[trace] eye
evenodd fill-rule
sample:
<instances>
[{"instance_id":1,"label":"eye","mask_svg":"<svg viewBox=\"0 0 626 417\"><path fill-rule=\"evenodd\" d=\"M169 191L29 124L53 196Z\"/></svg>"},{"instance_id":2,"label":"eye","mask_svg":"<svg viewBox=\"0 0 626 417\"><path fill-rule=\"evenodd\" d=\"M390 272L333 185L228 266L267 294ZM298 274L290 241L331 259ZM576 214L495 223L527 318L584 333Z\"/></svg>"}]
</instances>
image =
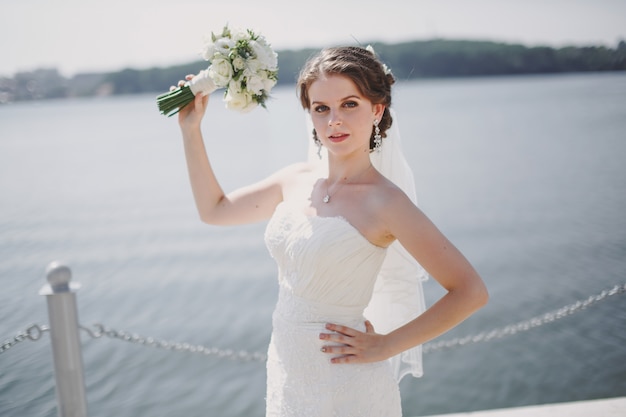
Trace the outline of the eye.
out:
<instances>
[{"instance_id":1,"label":"eye","mask_svg":"<svg viewBox=\"0 0 626 417\"><path fill-rule=\"evenodd\" d=\"M318 113L320 113L328 110L328 107L324 105L319 105L315 107L314 106L314 111Z\"/></svg>"},{"instance_id":2,"label":"eye","mask_svg":"<svg viewBox=\"0 0 626 417\"><path fill-rule=\"evenodd\" d=\"M358 106L358 103L354 101L348 101L344 103L343 106L349 108L353 108Z\"/></svg>"}]
</instances>

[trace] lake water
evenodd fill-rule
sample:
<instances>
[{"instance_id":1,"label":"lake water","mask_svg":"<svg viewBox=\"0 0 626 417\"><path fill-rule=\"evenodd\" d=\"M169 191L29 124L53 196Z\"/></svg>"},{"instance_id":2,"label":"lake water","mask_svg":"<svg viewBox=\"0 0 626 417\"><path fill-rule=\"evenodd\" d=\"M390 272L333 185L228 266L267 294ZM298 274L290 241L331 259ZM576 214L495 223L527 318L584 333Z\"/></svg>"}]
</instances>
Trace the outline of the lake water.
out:
<instances>
[{"instance_id":1,"label":"lake water","mask_svg":"<svg viewBox=\"0 0 626 417\"><path fill-rule=\"evenodd\" d=\"M0 341L7 340L32 323L48 324L45 299L37 293L45 282L44 269L51 260L62 260L72 268L74 280L83 284L78 296L80 320L85 326L100 322L111 327L158 338L222 348L264 353L269 340L272 309L276 298L276 269L261 240L265 224L228 228L205 226L198 221L187 180L177 122L159 115L152 95L12 104L0 108ZM474 264L490 288L491 304L441 339L469 335L529 319L626 282L626 73L411 81L397 83L395 103L407 157L414 168L421 207ZM618 294L582 312L532 330L498 340L425 354L425 377L402 380L404 415L411 416L621 396L626 395L626 297ZM184 416L262 416L264 411L265 364L171 352L110 339L93 339L82 335L90 417ZM305 156L303 117L292 86L277 88L268 109L241 115L226 111L216 95L203 128L215 170L227 190L250 182ZM25 341L0 355L0 414L4 417L55 417L56 407L49 335L36 342ZM430 304L443 292L431 278L424 286Z\"/></svg>"}]
</instances>

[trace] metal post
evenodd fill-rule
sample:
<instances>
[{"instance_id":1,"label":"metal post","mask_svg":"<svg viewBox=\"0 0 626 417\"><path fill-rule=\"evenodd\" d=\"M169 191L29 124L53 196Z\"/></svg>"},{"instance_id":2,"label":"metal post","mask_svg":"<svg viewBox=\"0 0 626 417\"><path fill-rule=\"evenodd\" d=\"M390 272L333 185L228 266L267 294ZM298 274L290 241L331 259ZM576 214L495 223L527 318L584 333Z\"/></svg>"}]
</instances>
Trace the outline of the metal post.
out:
<instances>
[{"instance_id":1,"label":"metal post","mask_svg":"<svg viewBox=\"0 0 626 417\"><path fill-rule=\"evenodd\" d=\"M56 385L56 389L59 417L87 417L87 405L86 400L78 317L75 292L81 286L77 283L70 283L71 277L71 272L70 268L58 262L53 262L48 265L46 272L48 284L41 289L40 295L45 295L47 300Z\"/></svg>"}]
</instances>

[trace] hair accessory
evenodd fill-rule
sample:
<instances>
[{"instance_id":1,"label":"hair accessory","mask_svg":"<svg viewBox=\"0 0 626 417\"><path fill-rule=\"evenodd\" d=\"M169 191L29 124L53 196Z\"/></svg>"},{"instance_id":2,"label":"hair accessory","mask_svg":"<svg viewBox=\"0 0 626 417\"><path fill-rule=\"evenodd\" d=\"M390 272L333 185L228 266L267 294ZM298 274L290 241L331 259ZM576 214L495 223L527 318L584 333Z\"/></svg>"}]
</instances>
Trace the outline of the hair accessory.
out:
<instances>
[{"instance_id":1,"label":"hair accessory","mask_svg":"<svg viewBox=\"0 0 626 417\"><path fill-rule=\"evenodd\" d=\"M379 152L380 152L382 145L382 138L380 134L379 122L376 118L374 121L374 151Z\"/></svg>"},{"instance_id":2,"label":"hair accessory","mask_svg":"<svg viewBox=\"0 0 626 417\"><path fill-rule=\"evenodd\" d=\"M391 69L384 63L381 60L381 62L385 75L388 75L392 73ZM373 45L367 45L367 47L365 49L377 57L377 55L372 46Z\"/></svg>"}]
</instances>

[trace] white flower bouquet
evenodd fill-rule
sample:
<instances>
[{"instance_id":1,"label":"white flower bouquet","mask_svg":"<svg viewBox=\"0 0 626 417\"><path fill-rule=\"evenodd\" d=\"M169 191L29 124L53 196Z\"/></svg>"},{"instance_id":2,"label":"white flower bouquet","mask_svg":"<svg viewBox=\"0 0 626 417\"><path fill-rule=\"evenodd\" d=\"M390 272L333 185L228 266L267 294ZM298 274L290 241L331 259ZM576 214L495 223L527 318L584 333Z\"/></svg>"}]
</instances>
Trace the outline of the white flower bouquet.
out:
<instances>
[{"instance_id":1,"label":"white flower bouquet","mask_svg":"<svg viewBox=\"0 0 626 417\"><path fill-rule=\"evenodd\" d=\"M277 55L263 36L255 33L251 30L230 29L227 25L219 36L211 33L211 37L206 40L201 54L210 64L207 69L201 71L183 86L157 97L157 102L160 112L168 117L177 113L186 105L192 101L197 94L209 94L220 88L225 88L224 101L227 108L247 113L258 105L264 106L271 90L277 81Z\"/></svg>"}]
</instances>

